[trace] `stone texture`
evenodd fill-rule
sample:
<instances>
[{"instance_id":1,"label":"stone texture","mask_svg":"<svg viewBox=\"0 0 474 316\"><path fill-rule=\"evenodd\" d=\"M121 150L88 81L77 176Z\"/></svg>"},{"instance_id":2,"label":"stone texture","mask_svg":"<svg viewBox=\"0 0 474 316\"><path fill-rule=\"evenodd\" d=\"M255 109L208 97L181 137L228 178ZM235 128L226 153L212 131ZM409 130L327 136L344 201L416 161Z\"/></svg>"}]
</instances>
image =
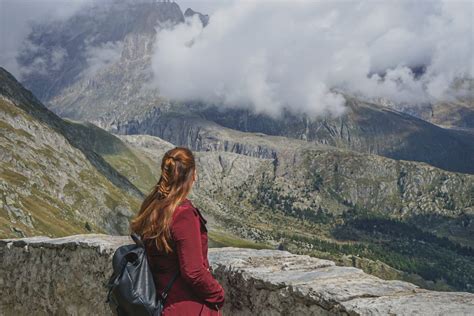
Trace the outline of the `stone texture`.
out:
<instances>
[{"instance_id":1,"label":"stone texture","mask_svg":"<svg viewBox=\"0 0 474 316\"><path fill-rule=\"evenodd\" d=\"M367 274L356 268L337 266L331 261L275 250L260 250L227 247L209 249L209 259L213 273L226 290L226 302L223 315L434 315L472 315L474 308L474 294L463 292L435 292L422 289L410 283L399 281L385 281ZM60 238L37 237L18 239L0 239L0 315L21 315L25 314L44 315L112 315L105 301L105 284L111 272L111 258L115 249L120 245L133 242L128 236L90 235L71 236Z\"/></svg>"}]
</instances>

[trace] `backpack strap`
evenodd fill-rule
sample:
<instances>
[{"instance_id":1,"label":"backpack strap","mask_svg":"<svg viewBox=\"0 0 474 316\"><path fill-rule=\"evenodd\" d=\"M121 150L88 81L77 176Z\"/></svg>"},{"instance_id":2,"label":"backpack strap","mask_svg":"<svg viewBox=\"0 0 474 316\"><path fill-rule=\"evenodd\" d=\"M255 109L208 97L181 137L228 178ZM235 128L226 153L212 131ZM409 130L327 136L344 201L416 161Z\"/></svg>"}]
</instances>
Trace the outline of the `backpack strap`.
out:
<instances>
[{"instance_id":1,"label":"backpack strap","mask_svg":"<svg viewBox=\"0 0 474 316\"><path fill-rule=\"evenodd\" d=\"M132 232L131 235L130 235L133 240L138 246L143 247L144 247L144 243L141 237L141 236L134 232Z\"/></svg>"},{"instance_id":2,"label":"backpack strap","mask_svg":"<svg viewBox=\"0 0 474 316\"><path fill-rule=\"evenodd\" d=\"M109 281L109 283L105 285L109 288L106 301L107 304L110 300L110 295L112 290L114 286L118 284L118 281L122 275L124 273L127 262L126 258L124 257L121 262L120 267L118 271L118 274L113 274Z\"/></svg>"},{"instance_id":3,"label":"backpack strap","mask_svg":"<svg viewBox=\"0 0 474 316\"><path fill-rule=\"evenodd\" d=\"M167 297L168 293L172 286L174 282L180 274L180 270L178 269L177 271L170 280L161 294L161 297L163 304ZM134 232L132 232L130 236L137 245L146 249L144 242L140 235L139 235ZM120 273L122 274L128 261L124 260L123 264L120 269ZM109 289L109 295L111 291Z\"/></svg>"},{"instance_id":4,"label":"backpack strap","mask_svg":"<svg viewBox=\"0 0 474 316\"><path fill-rule=\"evenodd\" d=\"M166 299L168 294L168 293L172 286L174 282L177 278L180 272L179 268L178 270L173 276L170 280L161 294L161 297L163 301L163 304Z\"/></svg>"}]
</instances>

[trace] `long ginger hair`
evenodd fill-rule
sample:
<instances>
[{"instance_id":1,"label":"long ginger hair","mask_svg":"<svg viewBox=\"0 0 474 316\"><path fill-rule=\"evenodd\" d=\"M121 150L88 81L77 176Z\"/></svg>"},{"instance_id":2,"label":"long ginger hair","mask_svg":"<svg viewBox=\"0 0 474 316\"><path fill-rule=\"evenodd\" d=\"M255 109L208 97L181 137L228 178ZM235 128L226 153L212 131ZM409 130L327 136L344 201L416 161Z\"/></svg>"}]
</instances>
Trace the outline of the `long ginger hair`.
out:
<instances>
[{"instance_id":1,"label":"long ginger hair","mask_svg":"<svg viewBox=\"0 0 474 316\"><path fill-rule=\"evenodd\" d=\"M170 227L173 211L186 197L190 191L193 183L193 175L195 171L195 163L194 156L189 148L183 147L175 147L165 153L162 159L161 166L161 175L158 182L144 200L136 217L131 220L130 227L131 231L136 233L141 236L143 240L148 239L155 239L156 246L159 251L172 252L173 250L169 243L171 242Z\"/></svg>"}]
</instances>

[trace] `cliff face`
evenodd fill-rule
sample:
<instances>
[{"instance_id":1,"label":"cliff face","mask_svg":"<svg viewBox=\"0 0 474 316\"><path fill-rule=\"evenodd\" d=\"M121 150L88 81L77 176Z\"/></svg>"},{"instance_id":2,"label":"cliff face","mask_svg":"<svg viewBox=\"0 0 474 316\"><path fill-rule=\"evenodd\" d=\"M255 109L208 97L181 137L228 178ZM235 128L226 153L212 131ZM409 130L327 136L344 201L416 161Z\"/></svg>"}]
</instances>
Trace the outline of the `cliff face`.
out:
<instances>
[{"instance_id":1,"label":"cliff face","mask_svg":"<svg viewBox=\"0 0 474 316\"><path fill-rule=\"evenodd\" d=\"M474 310L474 294L463 292L435 292L422 289L410 283L399 281L385 281L367 274L356 268L337 266L334 262L277 250L258 250L228 247L209 250L209 259L213 274L225 288L226 300L223 315L410 315L467 315ZM71 315L113 315L105 302L106 293L104 285L111 273L111 258L115 249L120 245L133 242L129 237L101 235L76 235L63 238L52 239L44 237L0 240L0 314Z\"/></svg>"},{"instance_id":2,"label":"cliff face","mask_svg":"<svg viewBox=\"0 0 474 316\"><path fill-rule=\"evenodd\" d=\"M67 109L70 102L78 101L76 111L83 114L85 104L80 101L85 88L89 88L87 98L100 98L96 91L106 88L111 92L106 96L110 97L112 92L119 92L118 87L124 89L129 93L136 92L133 80L142 79L140 72L144 70L143 63L147 62L157 28L167 27L184 21L183 14L177 3L162 3L157 1L129 0L113 0L99 2L84 8L69 19L49 21L34 25L18 58L18 62L22 67L22 81L41 101L47 101L61 93L64 93L61 99L65 102L62 113L71 113L73 109ZM118 63L105 74L98 71L98 65L110 65L116 62ZM88 110L93 111L96 106L101 110L103 105L96 99L99 104L89 105ZM74 88L64 91L69 85Z\"/></svg>"},{"instance_id":3,"label":"cliff face","mask_svg":"<svg viewBox=\"0 0 474 316\"><path fill-rule=\"evenodd\" d=\"M347 109L346 113L336 118L328 117L310 118L306 116L298 116L291 113L284 113L281 119L275 119L263 114L255 114L243 109L228 109L224 111L214 106L204 107L197 105L193 106L194 110L203 117L226 127L242 131L259 132L271 135L276 135L305 140L352 150L363 153L369 153L397 159L425 162L442 169L459 172L474 173L472 158L474 154L474 143L472 132L443 128L413 116L373 103L367 102L345 94Z\"/></svg>"}]
</instances>

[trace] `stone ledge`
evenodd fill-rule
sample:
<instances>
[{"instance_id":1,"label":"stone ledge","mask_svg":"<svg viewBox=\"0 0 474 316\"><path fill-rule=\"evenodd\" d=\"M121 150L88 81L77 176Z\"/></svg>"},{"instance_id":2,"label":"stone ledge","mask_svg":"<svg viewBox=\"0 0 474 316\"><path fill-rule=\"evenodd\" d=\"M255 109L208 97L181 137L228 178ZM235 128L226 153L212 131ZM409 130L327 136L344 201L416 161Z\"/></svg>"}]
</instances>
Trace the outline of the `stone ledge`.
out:
<instances>
[{"instance_id":1,"label":"stone ledge","mask_svg":"<svg viewBox=\"0 0 474 316\"><path fill-rule=\"evenodd\" d=\"M407 282L393 280L387 281L367 274L358 268L337 266L331 261L275 250L260 250L227 247L209 249L209 259L213 274L226 289L226 302L223 315L388 315L472 315L474 311L474 294L463 292L441 292L429 291ZM37 237L0 240L0 315L22 314L47 315L112 315L105 302L105 290L103 286L111 272L111 257L118 246L133 242L128 236L91 235L77 235L60 238Z\"/></svg>"}]
</instances>

